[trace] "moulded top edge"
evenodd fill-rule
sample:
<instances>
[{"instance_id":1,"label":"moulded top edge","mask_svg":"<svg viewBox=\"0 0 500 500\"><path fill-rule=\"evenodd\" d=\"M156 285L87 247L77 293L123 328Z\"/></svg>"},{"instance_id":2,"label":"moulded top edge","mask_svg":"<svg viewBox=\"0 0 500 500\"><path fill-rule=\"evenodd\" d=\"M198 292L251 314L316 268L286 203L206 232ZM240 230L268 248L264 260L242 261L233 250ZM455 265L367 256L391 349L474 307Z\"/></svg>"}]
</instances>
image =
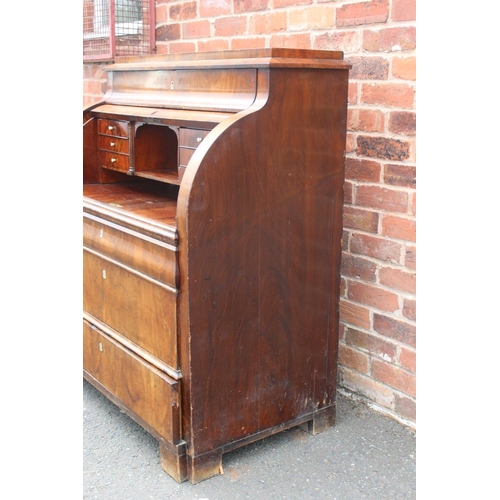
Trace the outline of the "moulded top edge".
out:
<instances>
[{"instance_id":1,"label":"moulded top edge","mask_svg":"<svg viewBox=\"0 0 500 500\"><path fill-rule=\"evenodd\" d=\"M105 71L155 70L164 69L219 68L264 67L313 67L329 69L347 69L352 66L343 60L343 51L332 51L297 49L277 49L263 49L181 54L125 57L118 58L115 63L104 67Z\"/></svg>"}]
</instances>

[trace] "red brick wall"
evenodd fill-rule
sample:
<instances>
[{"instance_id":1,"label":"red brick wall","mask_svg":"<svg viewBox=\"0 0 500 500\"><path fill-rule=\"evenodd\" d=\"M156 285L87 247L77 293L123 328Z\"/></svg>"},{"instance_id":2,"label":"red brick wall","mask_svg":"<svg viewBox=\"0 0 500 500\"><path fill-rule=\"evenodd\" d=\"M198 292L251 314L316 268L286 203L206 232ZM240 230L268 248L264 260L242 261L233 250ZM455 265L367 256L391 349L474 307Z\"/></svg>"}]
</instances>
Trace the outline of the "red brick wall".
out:
<instances>
[{"instance_id":1,"label":"red brick wall","mask_svg":"<svg viewBox=\"0 0 500 500\"><path fill-rule=\"evenodd\" d=\"M377 408L414 426L416 410L416 299L416 173L415 162L416 102L416 23L415 0L195 0L191 1L157 0L157 53L166 53L268 47L285 47L342 50L353 66L350 76L342 276L340 364L339 383L342 388L372 402ZM85 64L84 69L84 106L98 101L105 90L105 76L99 64Z\"/></svg>"}]
</instances>

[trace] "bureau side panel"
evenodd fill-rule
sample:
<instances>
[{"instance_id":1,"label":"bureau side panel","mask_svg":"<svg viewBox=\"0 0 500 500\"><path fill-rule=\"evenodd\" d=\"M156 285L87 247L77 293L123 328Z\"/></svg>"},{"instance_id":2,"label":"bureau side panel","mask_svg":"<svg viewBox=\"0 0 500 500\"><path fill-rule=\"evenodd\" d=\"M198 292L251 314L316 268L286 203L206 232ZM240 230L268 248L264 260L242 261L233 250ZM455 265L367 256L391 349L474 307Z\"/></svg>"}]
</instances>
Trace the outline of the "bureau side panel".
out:
<instances>
[{"instance_id":1,"label":"bureau side panel","mask_svg":"<svg viewBox=\"0 0 500 500\"><path fill-rule=\"evenodd\" d=\"M186 213L179 216L181 274L184 261L188 267L189 281L181 284L181 299L187 301L189 315L180 343L191 357L182 359L189 364L189 395L190 413L185 422L190 455L202 453L306 417L335 404L340 260L348 70L329 71L276 69L269 73L269 98L261 110L245 115L220 132L217 142L207 149L195 173L187 171L188 181L181 187L180 200L188 196Z\"/></svg>"}]
</instances>

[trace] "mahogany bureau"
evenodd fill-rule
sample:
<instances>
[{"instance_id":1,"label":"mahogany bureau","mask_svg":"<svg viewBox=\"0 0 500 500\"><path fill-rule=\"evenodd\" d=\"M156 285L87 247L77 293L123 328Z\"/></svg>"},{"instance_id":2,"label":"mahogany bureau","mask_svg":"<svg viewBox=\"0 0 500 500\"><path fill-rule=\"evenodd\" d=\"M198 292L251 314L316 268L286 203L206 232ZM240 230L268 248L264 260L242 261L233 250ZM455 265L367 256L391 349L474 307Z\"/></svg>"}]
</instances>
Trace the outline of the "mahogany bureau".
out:
<instances>
[{"instance_id":1,"label":"mahogany bureau","mask_svg":"<svg viewBox=\"0 0 500 500\"><path fill-rule=\"evenodd\" d=\"M220 473L223 453L292 426L300 426L314 434L335 424L344 162L349 67L341 52L282 49L256 50L128 58L107 67L107 92L101 102L84 110L83 213L84 278L83 331L84 353L84 377L159 441L163 469L179 482L188 479L194 483Z\"/></svg>"}]
</instances>

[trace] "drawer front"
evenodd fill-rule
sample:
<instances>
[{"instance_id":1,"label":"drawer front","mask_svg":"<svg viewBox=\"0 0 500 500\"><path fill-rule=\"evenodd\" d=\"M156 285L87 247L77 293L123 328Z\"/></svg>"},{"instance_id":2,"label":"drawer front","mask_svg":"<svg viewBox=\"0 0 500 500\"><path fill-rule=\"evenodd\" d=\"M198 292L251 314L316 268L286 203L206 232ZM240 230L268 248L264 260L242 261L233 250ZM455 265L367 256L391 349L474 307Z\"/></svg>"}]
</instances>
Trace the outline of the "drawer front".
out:
<instances>
[{"instance_id":1,"label":"drawer front","mask_svg":"<svg viewBox=\"0 0 500 500\"><path fill-rule=\"evenodd\" d=\"M188 149L181 147L179 149L179 165L185 168L188 164L195 151L195 149Z\"/></svg>"},{"instance_id":2,"label":"drawer front","mask_svg":"<svg viewBox=\"0 0 500 500\"><path fill-rule=\"evenodd\" d=\"M164 438L172 443L177 443L180 439L180 382L176 381L124 347L85 321L83 321L83 369L101 384L115 397Z\"/></svg>"},{"instance_id":3,"label":"drawer front","mask_svg":"<svg viewBox=\"0 0 500 500\"><path fill-rule=\"evenodd\" d=\"M170 245L125 228L117 226L109 222L97 220L84 215L83 220L83 242L85 247L90 248L114 260L122 263L150 277L174 288L178 288L178 265L176 248Z\"/></svg>"},{"instance_id":4,"label":"drawer front","mask_svg":"<svg viewBox=\"0 0 500 500\"><path fill-rule=\"evenodd\" d=\"M83 306L85 311L176 370L178 366L177 345L177 293L164 285L117 263L84 249L83 266Z\"/></svg>"},{"instance_id":5,"label":"drawer front","mask_svg":"<svg viewBox=\"0 0 500 500\"><path fill-rule=\"evenodd\" d=\"M209 132L208 130L199 130L193 129L181 128L180 130L179 145L185 147L196 148L202 141L206 137Z\"/></svg>"},{"instance_id":6,"label":"drawer front","mask_svg":"<svg viewBox=\"0 0 500 500\"><path fill-rule=\"evenodd\" d=\"M112 137L104 135L98 135L98 145L99 149L114 152L118 152L128 154L129 152L129 140L127 139Z\"/></svg>"},{"instance_id":7,"label":"drawer front","mask_svg":"<svg viewBox=\"0 0 500 500\"><path fill-rule=\"evenodd\" d=\"M108 135L127 138L129 136L128 131L128 122L124 121L120 121L103 119L98 119L98 133Z\"/></svg>"},{"instance_id":8,"label":"drawer front","mask_svg":"<svg viewBox=\"0 0 500 500\"><path fill-rule=\"evenodd\" d=\"M101 166L115 170L119 170L124 172L128 172L129 168L129 156L122 154L109 152L100 150L99 153L100 158Z\"/></svg>"}]
</instances>

